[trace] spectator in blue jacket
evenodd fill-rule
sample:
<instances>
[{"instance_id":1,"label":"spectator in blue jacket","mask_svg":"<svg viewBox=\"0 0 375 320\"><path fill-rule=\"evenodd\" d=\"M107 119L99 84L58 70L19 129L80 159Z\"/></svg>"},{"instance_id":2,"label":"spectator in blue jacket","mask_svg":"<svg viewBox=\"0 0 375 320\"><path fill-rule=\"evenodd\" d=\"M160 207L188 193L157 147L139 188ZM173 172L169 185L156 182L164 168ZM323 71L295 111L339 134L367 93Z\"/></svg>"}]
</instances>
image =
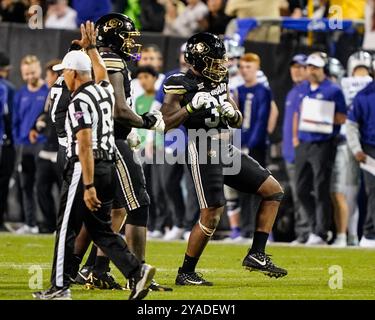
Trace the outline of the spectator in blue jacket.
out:
<instances>
[{"instance_id":1,"label":"spectator in blue jacket","mask_svg":"<svg viewBox=\"0 0 375 320\"><path fill-rule=\"evenodd\" d=\"M354 99L352 107L349 113L348 119L346 124L348 144L357 161L360 163L366 163L367 157L375 158L375 114L374 110L375 106L375 80L369 84L361 91L357 95ZM375 248L375 176L366 170L363 170L367 197L367 215L364 226L362 239L360 241L359 246L364 247Z\"/></svg>"},{"instance_id":2,"label":"spectator in blue jacket","mask_svg":"<svg viewBox=\"0 0 375 320\"><path fill-rule=\"evenodd\" d=\"M12 120L13 101L15 90L14 86L7 80L11 67L9 57L0 51L0 85L5 86L7 99L5 104L3 105L2 114L0 121L3 126L3 130L0 136L0 144L2 144L0 162L0 231L8 231L4 224L4 216L7 209L7 201L9 190L9 182L13 172L15 161L15 152L12 135Z\"/></svg>"},{"instance_id":3,"label":"spectator in blue jacket","mask_svg":"<svg viewBox=\"0 0 375 320\"><path fill-rule=\"evenodd\" d=\"M295 174L295 156L293 144L293 119L294 111L298 109L302 99L302 94L299 86L303 81L307 79L306 64L307 55L301 54L297 54L292 59L290 63L290 75L293 82L293 88L288 92L285 103L284 112L283 130L282 153L284 158L293 200L294 218L294 229L296 238L293 244L301 244L306 242L310 232L310 225L306 213L302 209L296 193Z\"/></svg>"},{"instance_id":4,"label":"spectator in blue jacket","mask_svg":"<svg viewBox=\"0 0 375 320\"><path fill-rule=\"evenodd\" d=\"M298 120L300 116L302 106L313 107L302 102L294 114L293 123L293 143L295 150L296 183L297 195L300 202L303 208L308 214L310 221L310 226L312 231L306 243L308 245L321 245L326 244L330 224L332 220L332 205L330 197L330 179L335 158L340 128L341 124L345 123L346 117L346 105L344 96L339 86L327 79L325 72L325 68L327 67L328 59L325 53L319 52L309 55L306 61L307 67L308 80L303 82L299 87L304 98L320 100L328 106L330 102L334 102L333 128L331 133L325 133L317 127L308 131L299 127Z\"/></svg>"},{"instance_id":5,"label":"spectator in blue jacket","mask_svg":"<svg viewBox=\"0 0 375 320\"><path fill-rule=\"evenodd\" d=\"M256 53L246 53L239 59L239 66L240 74L244 80L244 84L237 87L233 92L233 96L243 116L243 122L241 130L241 142L242 150L247 153L264 167L266 166L266 157L268 145L268 126L272 105L272 95L270 89L262 83L259 83L258 73L260 69L261 59ZM246 194L240 194L239 199L239 210L228 210L230 225L232 232L230 238L235 241L241 241L245 238L251 238L254 231L255 224L255 212L257 212L259 204L259 197ZM226 192L228 203L228 207L237 202L236 194L233 190L227 189ZM241 215L241 212L249 212L254 214L245 214Z\"/></svg>"},{"instance_id":6,"label":"spectator in blue jacket","mask_svg":"<svg viewBox=\"0 0 375 320\"><path fill-rule=\"evenodd\" d=\"M246 53L239 59L240 71L245 83L237 88L234 92L234 97L243 115L243 119L241 139L242 148L246 150L249 154L263 166L265 165L266 154L268 142L268 135L267 128L271 109L272 95L270 89L263 85L257 82L257 71L259 70L261 61L258 55L253 53Z\"/></svg>"},{"instance_id":7,"label":"spectator in blue jacket","mask_svg":"<svg viewBox=\"0 0 375 320\"><path fill-rule=\"evenodd\" d=\"M73 0L71 4L72 8L77 12L77 23L78 27L81 23L85 23L87 20L96 22L100 17L107 14L111 12L112 7L111 6L111 0Z\"/></svg>"},{"instance_id":8,"label":"spectator in blue jacket","mask_svg":"<svg viewBox=\"0 0 375 320\"><path fill-rule=\"evenodd\" d=\"M36 162L42 143L46 140L43 135L38 136L36 143L32 144L29 139L29 134L34 125L38 116L42 113L48 93L48 88L41 77L42 71L40 61L36 56L28 55L21 60L21 70L22 78L27 83L17 91L14 101L13 132L15 143L19 148L21 157L21 170L20 174L22 194L25 217L25 225L16 231L19 233L38 233L38 228L36 224L34 186L36 171Z\"/></svg>"}]
</instances>

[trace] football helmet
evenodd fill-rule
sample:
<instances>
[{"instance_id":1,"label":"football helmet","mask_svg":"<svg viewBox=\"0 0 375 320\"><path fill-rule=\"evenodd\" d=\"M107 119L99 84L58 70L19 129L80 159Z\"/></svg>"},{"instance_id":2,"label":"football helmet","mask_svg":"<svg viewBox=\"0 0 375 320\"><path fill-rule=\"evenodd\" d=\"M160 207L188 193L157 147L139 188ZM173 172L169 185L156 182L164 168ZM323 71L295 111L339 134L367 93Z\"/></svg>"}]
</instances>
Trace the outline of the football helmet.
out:
<instances>
[{"instance_id":1,"label":"football helmet","mask_svg":"<svg viewBox=\"0 0 375 320\"><path fill-rule=\"evenodd\" d=\"M357 51L350 56L347 63L348 76L353 76L353 73L357 67L366 67L371 75L372 69L372 64L373 60L371 54L365 51Z\"/></svg>"},{"instance_id":2,"label":"football helmet","mask_svg":"<svg viewBox=\"0 0 375 320\"><path fill-rule=\"evenodd\" d=\"M226 50L223 41L216 35L210 33L204 32L193 35L187 42L185 54L185 61L205 77L215 82L221 82L227 74L228 70L225 65L227 62Z\"/></svg>"},{"instance_id":3,"label":"football helmet","mask_svg":"<svg viewBox=\"0 0 375 320\"><path fill-rule=\"evenodd\" d=\"M98 30L97 43L97 47L108 47L121 56L125 60L129 60L138 61L140 58L141 44L137 43L135 38L140 36L140 32L136 30L134 22L126 15L118 13L110 13L99 18L95 25L96 29Z\"/></svg>"},{"instance_id":4,"label":"football helmet","mask_svg":"<svg viewBox=\"0 0 375 320\"><path fill-rule=\"evenodd\" d=\"M343 77L345 74L345 70L343 66L339 60L335 58L331 57L329 57L328 62L328 73L330 77L332 77L336 78L339 83Z\"/></svg>"}]
</instances>

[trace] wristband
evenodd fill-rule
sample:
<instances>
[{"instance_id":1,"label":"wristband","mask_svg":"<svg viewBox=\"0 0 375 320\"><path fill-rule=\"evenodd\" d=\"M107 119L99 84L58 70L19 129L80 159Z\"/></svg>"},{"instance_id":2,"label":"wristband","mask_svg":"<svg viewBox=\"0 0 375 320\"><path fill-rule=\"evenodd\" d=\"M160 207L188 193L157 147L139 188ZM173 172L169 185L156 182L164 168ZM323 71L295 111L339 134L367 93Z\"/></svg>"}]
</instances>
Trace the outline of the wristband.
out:
<instances>
[{"instance_id":1,"label":"wristband","mask_svg":"<svg viewBox=\"0 0 375 320\"><path fill-rule=\"evenodd\" d=\"M87 190L88 190L94 187L94 183L92 183L90 184L84 185L84 189Z\"/></svg>"},{"instance_id":2,"label":"wristband","mask_svg":"<svg viewBox=\"0 0 375 320\"><path fill-rule=\"evenodd\" d=\"M86 51L88 51L92 49L96 49L96 45L90 44L86 49Z\"/></svg>"},{"instance_id":3,"label":"wristband","mask_svg":"<svg viewBox=\"0 0 375 320\"><path fill-rule=\"evenodd\" d=\"M188 105L187 103L186 108L189 114L191 114L195 111L194 110L189 103Z\"/></svg>"}]
</instances>

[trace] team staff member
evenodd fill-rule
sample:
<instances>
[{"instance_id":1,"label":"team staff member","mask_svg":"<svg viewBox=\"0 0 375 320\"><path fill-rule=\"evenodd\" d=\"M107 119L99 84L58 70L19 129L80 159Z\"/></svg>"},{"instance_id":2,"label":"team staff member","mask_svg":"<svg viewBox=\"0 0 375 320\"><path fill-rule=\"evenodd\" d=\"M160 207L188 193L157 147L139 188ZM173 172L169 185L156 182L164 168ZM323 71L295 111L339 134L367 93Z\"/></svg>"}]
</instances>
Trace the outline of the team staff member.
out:
<instances>
[{"instance_id":1,"label":"team staff member","mask_svg":"<svg viewBox=\"0 0 375 320\"><path fill-rule=\"evenodd\" d=\"M352 109L350 110L347 122L347 136L348 144L357 161L361 163L365 163L368 156L375 158L375 130L374 132L375 114L373 111L375 106L375 81L373 81L358 93L353 102ZM362 247L366 247L375 248L375 176L365 170L363 170L365 182L365 186L367 197L367 215L363 231L363 235L359 245Z\"/></svg>"},{"instance_id":2,"label":"team staff member","mask_svg":"<svg viewBox=\"0 0 375 320\"><path fill-rule=\"evenodd\" d=\"M6 210L9 187L9 182L13 172L15 161L15 150L13 142L12 129L12 123L13 103L15 91L15 86L7 80L11 69L9 57L0 51L0 85L5 85L7 100L4 106L2 116L0 119L3 125L3 131L0 137L2 148L1 146L0 170L0 231L9 231L4 225L4 215Z\"/></svg>"},{"instance_id":3,"label":"team staff member","mask_svg":"<svg viewBox=\"0 0 375 320\"><path fill-rule=\"evenodd\" d=\"M91 62L88 56L81 51L72 51L67 54L61 64L54 67L55 71L64 70L64 80L69 90L73 93L71 102L69 106L65 125L68 139L67 157L68 161L64 176L59 219L50 289L33 294L35 298L46 300L53 299L70 299L70 263L72 258L75 236L80 230L83 221L93 241L101 248L120 270L125 277L129 278L133 285L130 299L142 299L147 295L149 286L155 272L155 268L141 263L137 259L129 250L123 239L112 231L110 224L110 213L114 192L115 169L113 164L114 156L114 144L112 111L114 106L113 88L109 82L108 75L95 45L96 33L93 23L87 22L85 28L82 24L81 31L87 36L84 47L93 61L99 61L102 66L102 73L96 75L97 85L92 81L91 72Z\"/></svg>"},{"instance_id":4,"label":"team staff member","mask_svg":"<svg viewBox=\"0 0 375 320\"><path fill-rule=\"evenodd\" d=\"M21 62L21 71L22 77L26 84L18 90L15 96L13 118L13 136L16 146L20 146L21 162L21 170L20 175L25 217L25 222L24 226L17 230L17 233L38 233L38 228L35 215L36 209L34 193L34 186L37 168L36 165L38 154L42 146L41 143L45 141L45 137L40 135L35 144L31 144L29 138L29 134L38 116L42 113L48 93L48 88L41 77L42 73L41 65L39 59L35 56L30 55L23 58Z\"/></svg>"},{"instance_id":5,"label":"team staff member","mask_svg":"<svg viewBox=\"0 0 375 320\"><path fill-rule=\"evenodd\" d=\"M309 225L308 217L302 209L296 193L295 174L295 154L293 144L293 119L294 111L297 109L301 102L302 95L299 91L299 85L307 78L306 63L307 56L303 54L297 54L292 59L290 63L290 74L294 85L292 89L288 92L285 103L284 113L283 130L282 153L285 161L290 187L292 192L294 211L294 229L296 237L294 244L298 244L305 243L311 231Z\"/></svg>"},{"instance_id":6,"label":"team staff member","mask_svg":"<svg viewBox=\"0 0 375 320\"><path fill-rule=\"evenodd\" d=\"M303 208L308 214L312 231L306 243L307 245L325 244L328 236L328 231L332 216L330 193L330 179L336 152L337 143L336 139L339 134L340 129L340 125L344 123L346 119L346 107L344 95L339 87L327 79L324 68L327 66L328 60L326 54L321 52L310 54L306 60L307 67L308 81L301 84L301 92L304 98L306 97L328 101L334 101L335 107L333 132L329 134L314 132L310 132L298 130L298 120L300 111L300 107L294 112L293 127L293 144L295 148L296 185L298 198ZM314 196L310 193L314 190Z\"/></svg>"}]
</instances>

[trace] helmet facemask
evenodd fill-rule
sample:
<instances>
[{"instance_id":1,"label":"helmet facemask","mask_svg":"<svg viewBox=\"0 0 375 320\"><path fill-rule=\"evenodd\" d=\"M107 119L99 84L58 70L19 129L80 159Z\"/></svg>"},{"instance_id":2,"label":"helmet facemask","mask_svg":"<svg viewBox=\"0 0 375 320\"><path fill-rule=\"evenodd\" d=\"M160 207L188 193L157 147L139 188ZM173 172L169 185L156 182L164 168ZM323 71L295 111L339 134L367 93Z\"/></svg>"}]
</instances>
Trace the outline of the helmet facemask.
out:
<instances>
[{"instance_id":1,"label":"helmet facemask","mask_svg":"<svg viewBox=\"0 0 375 320\"><path fill-rule=\"evenodd\" d=\"M118 35L123 39L123 43L120 49L120 51L132 60L135 61L139 61L141 56L141 51L142 45L136 42L134 38L134 37L138 37L140 36L140 32L139 31L135 31L127 32L123 31Z\"/></svg>"},{"instance_id":2,"label":"helmet facemask","mask_svg":"<svg viewBox=\"0 0 375 320\"><path fill-rule=\"evenodd\" d=\"M226 56L225 55L223 59L215 59L208 56L204 56L203 60L206 66L205 67L201 72L203 76L215 82L221 82L225 77L227 75L228 69L225 65L226 64L228 60Z\"/></svg>"}]
</instances>

